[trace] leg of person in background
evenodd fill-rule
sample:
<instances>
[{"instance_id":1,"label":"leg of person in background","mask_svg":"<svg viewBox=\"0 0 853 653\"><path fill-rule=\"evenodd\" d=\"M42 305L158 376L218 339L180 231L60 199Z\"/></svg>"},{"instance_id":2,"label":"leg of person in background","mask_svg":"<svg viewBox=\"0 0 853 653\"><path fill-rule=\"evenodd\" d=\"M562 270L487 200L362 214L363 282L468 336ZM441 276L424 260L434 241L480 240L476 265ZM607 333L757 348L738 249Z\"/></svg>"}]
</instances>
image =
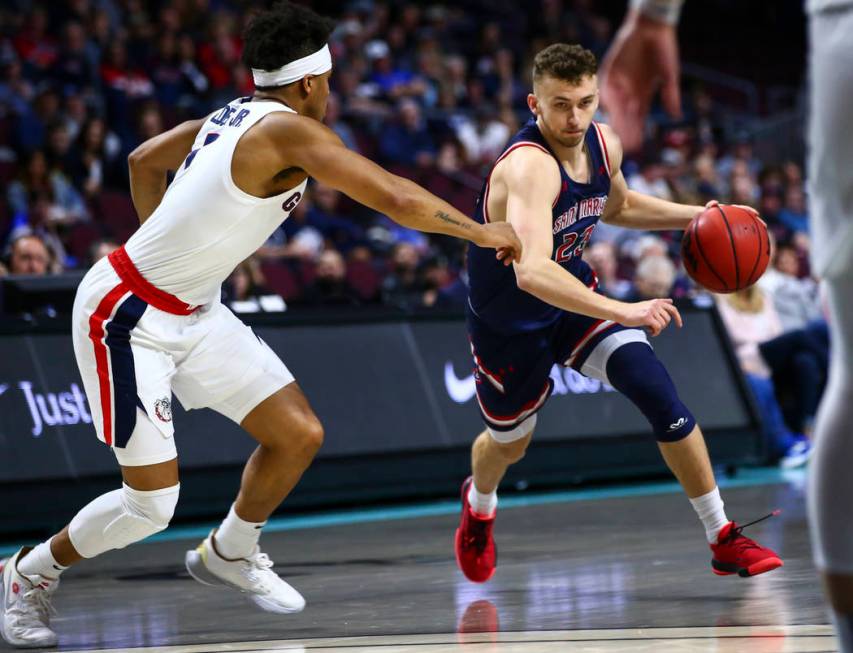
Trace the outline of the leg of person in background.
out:
<instances>
[{"instance_id":1,"label":"leg of person in background","mask_svg":"<svg viewBox=\"0 0 853 653\"><path fill-rule=\"evenodd\" d=\"M631 400L650 422L663 458L681 485L703 525L713 554L712 570L719 575L738 574L742 576L757 575L782 566L782 562L776 553L745 537L735 523L728 520L715 478L703 435L692 414L680 400L671 379L649 345L642 330L625 330L602 340L583 362L577 362L582 373L610 384Z\"/></svg>"},{"instance_id":2,"label":"leg of person in background","mask_svg":"<svg viewBox=\"0 0 853 653\"><path fill-rule=\"evenodd\" d=\"M853 519L850 514L853 503L853 431L853 331L853 274L846 277L827 281L831 314L831 355L829 380L817 417L814 436L815 448L809 478L808 504L816 566L822 571L827 595L831 606L843 653L853 653Z\"/></svg>"},{"instance_id":3,"label":"leg of person in background","mask_svg":"<svg viewBox=\"0 0 853 653\"><path fill-rule=\"evenodd\" d=\"M805 328L793 330L760 344L759 349L762 357L773 372L773 385L777 387L777 381L792 390L796 403L796 413L791 416L793 428L810 437L813 427L814 418L825 384L828 365L828 336L825 321L808 324Z\"/></svg>"},{"instance_id":4,"label":"leg of person in background","mask_svg":"<svg viewBox=\"0 0 853 653\"><path fill-rule=\"evenodd\" d=\"M797 401L797 408L796 417L799 423L798 427L806 437L811 437L814 419L820 400L823 388L824 371L821 367L820 362L813 352L809 350L803 350L795 354L791 362L793 370L793 378Z\"/></svg>"},{"instance_id":5,"label":"leg of person in background","mask_svg":"<svg viewBox=\"0 0 853 653\"><path fill-rule=\"evenodd\" d=\"M194 578L203 584L232 586L246 593L251 601L264 610L277 613L301 612L305 605L305 599L272 570L273 563L258 547L259 536L268 518L292 490L312 461L323 442L323 428L298 385L294 381L260 403L242 420L241 426L260 443L245 466L238 496L225 519L196 549L186 552L186 567Z\"/></svg>"},{"instance_id":6,"label":"leg of person in background","mask_svg":"<svg viewBox=\"0 0 853 653\"><path fill-rule=\"evenodd\" d=\"M772 460L781 460L781 464L787 468L795 467L806 462L810 453L810 445L808 441L803 435L793 433L786 425L780 407L776 398L775 390L772 380L752 374L745 374L751 389L761 416L764 434Z\"/></svg>"},{"instance_id":7,"label":"leg of person in background","mask_svg":"<svg viewBox=\"0 0 853 653\"><path fill-rule=\"evenodd\" d=\"M123 548L166 528L172 518L179 497L178 467L173 438L165 438L144 412L138 410L134 429L126 448L114 449L120 464L124 482L122 488L102 495L88 504L57 534L33 548L25 547L10 558L0 562L2 570L2 598L3 612L0 633L13 647L56 646L57 637L50 627L50 600L59 583L59 575L69 567L85 558L93 558L109 550ZM148 457L170 457L164 462L139 466L125 464L131 462L138 447L144 448ZM161 454L147 446L152 444Z\"/></svg>"}]
</instances>

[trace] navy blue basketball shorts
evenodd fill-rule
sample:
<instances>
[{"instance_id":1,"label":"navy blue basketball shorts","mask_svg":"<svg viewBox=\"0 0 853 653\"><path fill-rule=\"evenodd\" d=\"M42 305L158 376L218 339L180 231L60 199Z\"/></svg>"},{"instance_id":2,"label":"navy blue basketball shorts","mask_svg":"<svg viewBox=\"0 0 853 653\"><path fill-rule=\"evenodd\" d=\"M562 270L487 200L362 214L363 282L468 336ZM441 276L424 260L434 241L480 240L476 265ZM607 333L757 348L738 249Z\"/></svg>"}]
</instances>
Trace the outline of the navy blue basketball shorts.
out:
<instances>
[{"instance_id":1,"label":"navy blue basketball shorts","mask_svg":"<svg viewBox=\"0 0 853 653\"><path fill-rule=\"evenodd\" d=\"M612 385L606 375L607 361L620 346L633 342L649 343L644 331L609 321L566 312L557 322L545 328L527 332L505 334L495 331L468 311L468 329L475 366L476 395L482 417L491 436L498 442L508 443L526 437L535 428L536 414L554 390L550 373L555 364L572 368L584 375Z\"/></svg>"}]
</instances>

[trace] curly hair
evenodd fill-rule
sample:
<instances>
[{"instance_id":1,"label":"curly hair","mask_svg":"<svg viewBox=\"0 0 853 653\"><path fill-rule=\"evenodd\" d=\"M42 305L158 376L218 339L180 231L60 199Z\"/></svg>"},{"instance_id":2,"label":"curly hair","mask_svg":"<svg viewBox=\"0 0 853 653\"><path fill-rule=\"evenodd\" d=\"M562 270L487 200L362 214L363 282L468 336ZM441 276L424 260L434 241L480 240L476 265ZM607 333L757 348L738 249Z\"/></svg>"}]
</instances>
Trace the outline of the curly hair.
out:
<instances>
[{"instance_id":1,"label":"curly hair","mask_svg":"<svg viewBox=\"0 0 853 653\"><path fill-rule=\"evenodd\" d=\"M307 56L323 47L327 42L335 26L334 21L319 15L310 9L286 1L277 3L267 10L260 12L250 21L244 32L244 47L242 55L242 62L251 68L263 70L275 70L294 60Z\"/></svg>"},{"instance_id":2,"label":"curly hair","mask_svg":"<svg viewBox=\"0 0 853 653\"><path fill-rule=\"evenodd\" d=\"M537 53L534 59L533 72L533 80L534 84L546 76L569 82L571 84L578 84L584 77L595 75L597 71L597 61L595 55L589 50L575 44L556 43L549 46Z\"/></svg>"}]
</instances>

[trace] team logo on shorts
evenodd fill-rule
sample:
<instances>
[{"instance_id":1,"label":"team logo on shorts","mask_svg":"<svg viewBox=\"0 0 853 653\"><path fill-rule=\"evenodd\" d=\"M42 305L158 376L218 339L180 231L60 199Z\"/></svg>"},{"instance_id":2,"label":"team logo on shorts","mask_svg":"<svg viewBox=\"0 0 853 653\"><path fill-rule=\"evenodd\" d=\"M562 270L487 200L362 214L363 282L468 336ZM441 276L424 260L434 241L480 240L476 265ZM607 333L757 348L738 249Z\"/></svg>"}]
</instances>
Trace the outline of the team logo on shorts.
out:
<instances>
[{"instance_id":1,"label":"team logo on shorts","mask_svg":"<svg viewBox=\"0 0 853 653\"><path fill-rule=\"evenodd\" d=\"M163 398L155 401L154 407L156 415L162 422L170 422L172 419L171 403L169 398Z\"/></svg>"}]
</instances>

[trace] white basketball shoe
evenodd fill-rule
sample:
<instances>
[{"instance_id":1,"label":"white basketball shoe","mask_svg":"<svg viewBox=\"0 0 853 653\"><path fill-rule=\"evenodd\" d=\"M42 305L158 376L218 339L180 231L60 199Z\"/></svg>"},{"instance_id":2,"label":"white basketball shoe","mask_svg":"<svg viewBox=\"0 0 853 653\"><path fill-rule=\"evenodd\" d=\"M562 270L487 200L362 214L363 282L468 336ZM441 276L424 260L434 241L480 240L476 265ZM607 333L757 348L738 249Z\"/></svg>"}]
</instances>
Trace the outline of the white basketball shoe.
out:
<instances>
[{"instance_id":1,"label":"white basketball shoe","mask_svg":"<svg viewBox=\"0 0 853 653\"><path fill-rule=\"evenodd\" d=\"M186 567L191 576L201 583L207 585L222 585L234 588L246 594L248 598L263 610L276 613L294 613L302 611L305 606L305 601L301 594L278 576L273 570L274 562L256 546L250 556L235 560L228 560L220 556L216 550L213 541L215 528L196 549L187 551L185 558Z\"/></svg>"},{"instance_id":2,"label":"white basketball shoe","mask_svg":"<svg viewBox=\"0 0 853 653\"><path fill-rule=\"evenodd\" d=\"M59 579L48 579L38 575L24 576L17 571L17 563L20 558L30 547L20 549L13 557L0 560L0 570L2 570L2 583L0 583L0 604L4 610L0 622L0 634L6 642L15 647L24 648L47 647L56 646L58 638L49 625L51 615L56 613L51 604L51 598L59 583Z\"/></svg>"}]
</instances>

